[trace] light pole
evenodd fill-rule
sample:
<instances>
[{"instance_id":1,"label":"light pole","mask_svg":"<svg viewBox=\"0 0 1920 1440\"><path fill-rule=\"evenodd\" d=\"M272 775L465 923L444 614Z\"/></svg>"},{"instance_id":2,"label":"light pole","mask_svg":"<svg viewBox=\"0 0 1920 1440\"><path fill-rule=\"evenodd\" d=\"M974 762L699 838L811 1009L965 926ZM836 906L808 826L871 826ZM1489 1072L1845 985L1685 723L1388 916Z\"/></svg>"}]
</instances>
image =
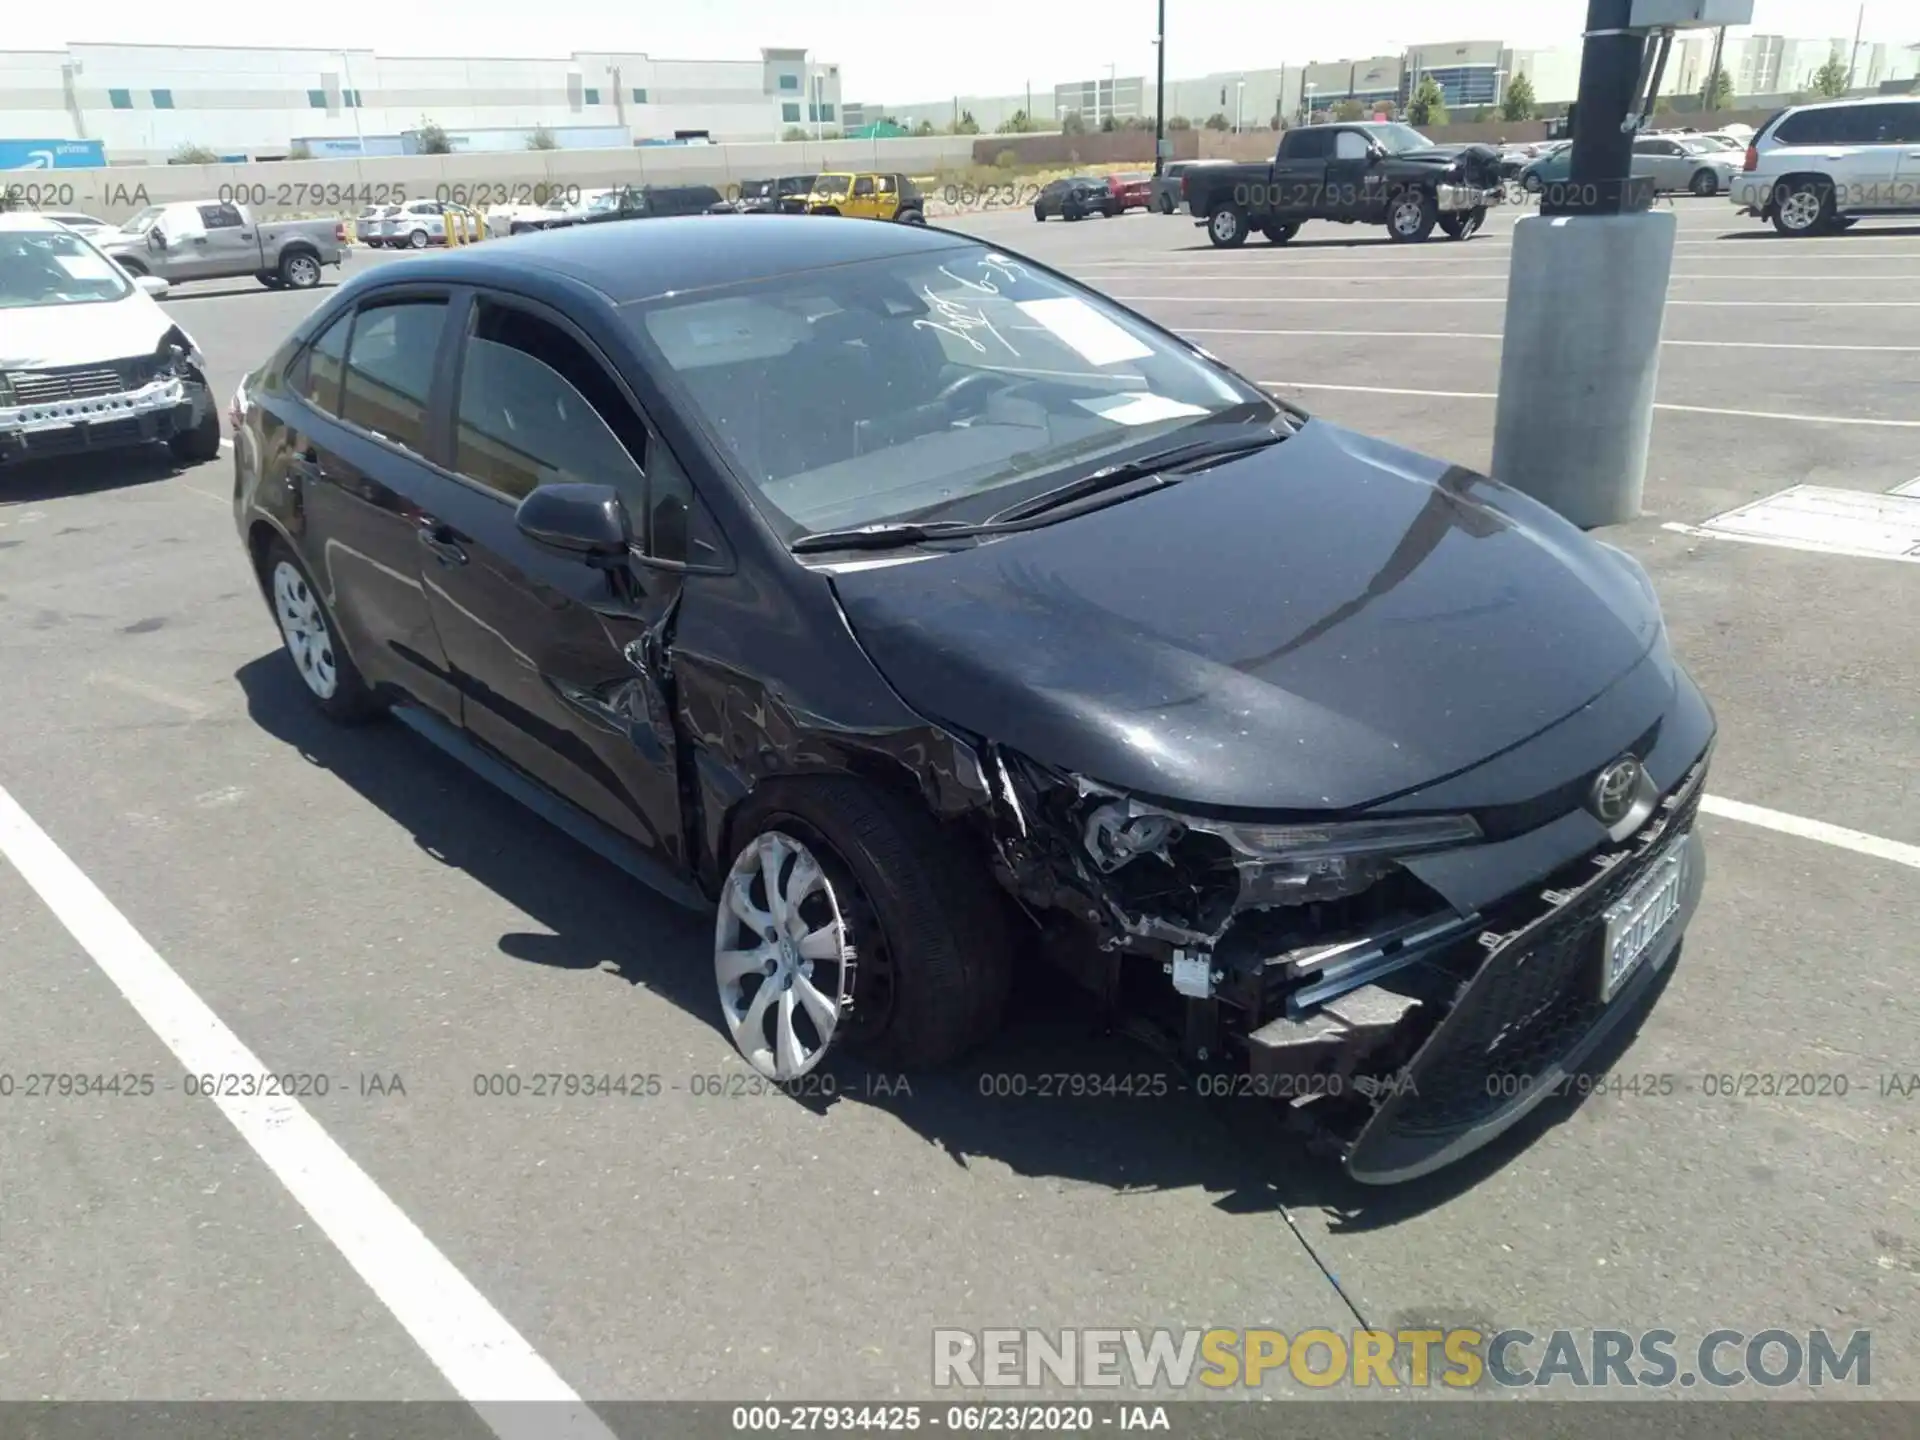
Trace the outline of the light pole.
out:
<instances>
[{"instance_id":1,"label":"light pole","mask_svg":"<svg viewBox=\"0 0 1920 1440\"><path fill-rule=\"evenodd\" d=\"M1155 177L1164 175L1165 158L1165 90L1166 62L1165 39L1165 0L1158 0L1158 28L1155 42L1156 58Z\"/></svg>"},{"instance_id":2,"label":"light pole","mask_svg":"<svg viewBox=\"0 0 1920 1440\"><path fill-rule=\"evenodd\" d=\"M360 108L357 103L358 95L353 91L349 57L344 50L340 54L342 61L342 73L345 90L344 98L353 115L357 143L360 154L364 155L364 139L360 114Z\"/></svg>"},{"instance_id":3,"label":"light pole","mask_svg":"<svg viewBox=\"0 0 1920 1440\"><path fill-rule=\"evenodd\" d=\"M1235 102L1235 113L1234 134L1239 134L1242 130L1244 111L1244 96L1245 82L1243 78L1236 83Z\"/></svg>"},{"instance_id":4,"label":"light pole","mask_svg":"<svg viewBox=\"0 0 1920 1440\"><path fill-rule=\"evenodd\" d=\"M1313 96L1318 86L1311 81L1303 83L1303 123L1309 124L1313 123Z\"/></svg>"},{"instance_id":5,"label":"light pole","mask_svg":"<svg viewBox=\"0 0 1920 1440\"><path fill-rule=\"evenodd\" d=\"M1860 6L1858 13L1855 38L1849 60L1847 86L1849 93L1853 89L1858 55L1863 32L1865 3Z\"/></svg>"}]
</instances>

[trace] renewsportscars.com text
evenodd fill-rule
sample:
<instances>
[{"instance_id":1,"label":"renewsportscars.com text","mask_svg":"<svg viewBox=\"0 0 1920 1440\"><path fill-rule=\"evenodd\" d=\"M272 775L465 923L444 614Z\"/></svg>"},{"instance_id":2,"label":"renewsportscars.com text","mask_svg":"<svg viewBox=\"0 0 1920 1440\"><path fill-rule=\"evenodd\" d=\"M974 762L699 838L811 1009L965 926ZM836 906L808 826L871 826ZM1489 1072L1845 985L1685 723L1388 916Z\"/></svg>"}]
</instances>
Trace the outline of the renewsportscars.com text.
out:
<instances>
[{"instance_id":1,"label":"renewsportscars.com text","mask_svg":"<svg viewBox=\"0 0 1920 1440\"><path fill-rule=\"evenodd\" d=\"M1217 1329L937 1330L933 1333L933 1384L939 1388L1131 1388L1140 1390L1256 1388L1283 1377L1305 1387L1562 1389L1866 1387L1871 1384L1871 1331L1714 1329L1694 1338L1668 1331L1476 1329L1333 1330Z\"/></svg>"}]
</instances>

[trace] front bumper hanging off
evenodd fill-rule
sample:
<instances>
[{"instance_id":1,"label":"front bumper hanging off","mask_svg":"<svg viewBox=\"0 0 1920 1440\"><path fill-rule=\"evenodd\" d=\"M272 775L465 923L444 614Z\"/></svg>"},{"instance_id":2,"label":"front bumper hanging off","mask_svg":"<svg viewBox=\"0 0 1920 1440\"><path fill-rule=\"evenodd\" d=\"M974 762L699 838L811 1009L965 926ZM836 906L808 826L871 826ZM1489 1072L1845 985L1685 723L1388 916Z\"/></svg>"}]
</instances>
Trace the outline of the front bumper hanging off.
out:
<instances>
[{"instance_id":1,"label":"front bumper hanging off","mask_svg":"<svg viewBox=\"0 0 1920 1440\"><path fill-rule=\"evenodd\" d=\"M191 375L160 377L121 392L80 398L61 398L0 408L0 461L38 459L158 442L193 431L213 402L207 388Z\"/></svg>"}]
</instances>

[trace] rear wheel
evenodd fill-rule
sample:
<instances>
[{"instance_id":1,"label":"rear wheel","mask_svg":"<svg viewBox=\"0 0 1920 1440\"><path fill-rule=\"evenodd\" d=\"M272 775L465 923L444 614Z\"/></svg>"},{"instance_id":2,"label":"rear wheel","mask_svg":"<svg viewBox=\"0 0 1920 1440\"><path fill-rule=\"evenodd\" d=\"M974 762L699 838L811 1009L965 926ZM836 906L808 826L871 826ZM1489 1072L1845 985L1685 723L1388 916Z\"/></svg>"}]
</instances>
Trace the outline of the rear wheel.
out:
<instances>
[{"instance_id":1,"label":"rear wheel","mask_svg":"<svg viewBox=\"0 0 1920 1440\"><path fill-rule=\"evenodd\" d=\"M262 567L268 592L287 652L316 706L329 718L341 724L360 723L378 714L385 708L366 684L339 640L334 623L305 569L284 541L276 539L269 547Z\"/></svg>"},{"instance_id":2,"label":"rear wheel","mask_svg":"<svg viewBox=\"0 0 1920 1440\"><path fill-rule=\"evenodd\" d=\"M1834 200L1832 186L1825 181L1807 180L1782 186L1775 203L1773 222L1778 233L1790 236L1804 236L1814 234L1827 226L1834 217Z\"/></svg>"},{"instance_id":3,"label":"rear wheel","mask_svg":"<svg viewBox=\"0 0 1920 1440\"><path fill-rule=\"evenodd\" d=\"M751 799L730 828L738 846L721 893L715 933L715 973L723 1023L743 1057L763 1076L784 1082L811 1072L837 1044L893 1069L935 1069L955 1061L996 1029L1007 997L1009 943L1003 899L979 861L912 802L852 779L777 781Z\"/></svg>"},{"instance_id":4,"label":"rear wheel","mask_svg":"<svg viewBox=\"0 0 1920 1440\"><path fill-rule=\"evenodd\" d=\"M1210 214L1208 220L1208 233L1211 243L1218 248L1236 248L1244 244L1249 234L1249 218L1244 210L1232 203L1224 203L1217 206Z\"/></svg>"},{"instance_id":5,"label":"rear wheel","mask_svg":"<svg viewBox=\"0 0 1920 1440\"><path fill-rule=\"evenodd\" d=\"M1544 188L1544 183L1539 175L1534 173L1527 173L1522 178L1521 184L1526 193L1538 196Z\"/></svg>"},{"instance_id":6,"label":"rear wheel","mask_svg":"<svg viewBox=\"0 0 1920 1440\"><path fill-rule=\"evenodd\" d=\"M1694 196L1707 197L1715 195L1719 192L1719 182L1717 174L1712 169L1702 168L1691 179L1689 189Z\"/></svg>"},{"instance_id":7,"label":"rear wheel","mask_svg":"<svg viewBox=\"0 0 1920 1440\"><path fill-rule=\"evenodd\" d=\"M1043 206L1036 202L1033 211L1035 221L1044 223L1047 217Z\"/></svg>"},{"instance_id":8,"label":"rear wheel","mask_svg":"<svg viewBox=\"0 0 1920 1440\"><path fill-rule=\"evenodd\" d=\"M430 240L425 229L416 229L409 233L408 242L409 247L416 250L427 248Z\"/></svg>"},{"instance_id":9,"label":"rear wheel","mask_svg":"<svg viewBox=\"0 0 1920 1440\"><path fill-rule=\"evenodd\" d=\"M1162 215L1171 215L1175 213L1176 208L1174 200L1170 195L1163 193L1156 199L1156 208Z\"/></svg>"},{"instance_id":10,"label":"rear wheel","mask_svg":"<svg viewBox=\"0 0 1920 1440\"><path fill-rule=\"evenodd\" d=\"M306 251L297 251L284 255L277 274L285 286L294 289L313 288L319 284L322 272L320 263L317 257Z\"/></svg>"},{"instance_id":11,"label":"rear wheel","mask_svg":"<svg viewBox=\"0 0 1920 1440\"><path fill-rule=\"evenodd\" d=\"M1410 189L1402 192L1391 201L1388 208L1388 232L1393 241L1404 243L1419 243L1428 239L1438 220L1437 206L1433 196L1422 190Z\"/></svg>"},{"instance_id":12,"label":"rear wheel","mask_svg":"<svg viewBox=\"0 0 1920 1440\"><path fill-rule=\"evenodd\" d=\"M917 210L904 210L899 213L896 218L899 223L924 226L926 222L924 214Z\"/></svg>"}]
</instances>

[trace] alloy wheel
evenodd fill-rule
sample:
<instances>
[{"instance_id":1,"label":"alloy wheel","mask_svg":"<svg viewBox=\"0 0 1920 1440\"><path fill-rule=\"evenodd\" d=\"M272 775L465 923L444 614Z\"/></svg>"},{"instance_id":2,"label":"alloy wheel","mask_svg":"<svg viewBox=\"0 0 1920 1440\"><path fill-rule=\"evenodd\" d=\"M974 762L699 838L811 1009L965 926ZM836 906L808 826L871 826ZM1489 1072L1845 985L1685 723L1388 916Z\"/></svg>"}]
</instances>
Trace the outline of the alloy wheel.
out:
<instances>
[{"instance_id":1,"label":"alloy wheel","mask_svg":"<svg viewBox=\"0 0 1920 1440\"><path fill-rule=\"evenodd\" d=\"M287 281L296 288L310 288L318 283L320 276L319 264L308 255L296 255L287 261Z\"/></svg>"},{"instance_id":2,"label":"alloy wheel","mask_svg":"<svg viewBox=\"0 0 1920 1440\"><path fill-rule=\"evenodd\" d=\"M317 698L325 702L335 696L339 679L332 638L324 612L301 570L284 559L276 564L272 578L275 612L288 650L304 682Z\"/></svg>"},{"instance_id":3,"label":"alloy wheel","mask_svg":"<svg viewBox=\"0 0 1920 1440\"><path fill-rule=\"evenodd\" d=\"M771 1080L792 1081L818 1066L847 1014L853 965L843 900L826 870L805 843L782 831L768 829L740 853L726 880L716 924L715 971L723 1015L735 1046L754 1069Z\"/></svg>"},{"instance_id":4,"label":"alloy wheel","mask_svg":"<svg viewBox=\"0 0 1920 1440\"><path fill-rule=\"evenodd\" d=\"M1822 209L1822 198L1813 188L1803 188L1795 190L1780 202L1780 215L1787 228L1797 231L1811 230L1818 222Z\"/></svg>"},{"instance_id":5,"label":"alloy wheel","mask_svg":"<svg viewBox=\"0 0 1920 1440\"><path fill-rule=\"evenodd\" d=\"M1392 216L1392 225L1396 232L1403 235L1413 235L1419 230L1423 213L1423 209L1420 200L1409 198L1400 201L1394 208Z\"/></svg>"}]
</instances>

